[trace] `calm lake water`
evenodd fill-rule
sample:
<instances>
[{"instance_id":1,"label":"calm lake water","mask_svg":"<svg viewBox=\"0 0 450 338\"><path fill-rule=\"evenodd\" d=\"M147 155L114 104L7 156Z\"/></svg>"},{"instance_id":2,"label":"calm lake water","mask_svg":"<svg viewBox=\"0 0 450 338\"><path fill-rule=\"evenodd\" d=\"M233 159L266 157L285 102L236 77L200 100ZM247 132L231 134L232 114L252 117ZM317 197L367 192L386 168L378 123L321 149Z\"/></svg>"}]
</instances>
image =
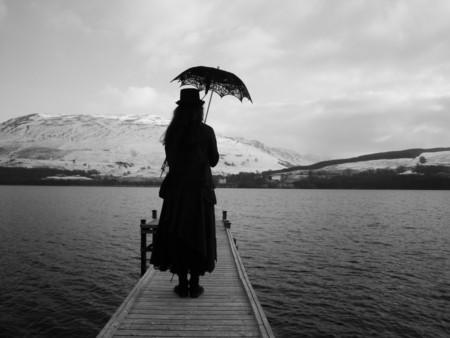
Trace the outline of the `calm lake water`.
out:
<instances>
[{"instance_id":1,"label":"calm lake water","mask_svg":"<svg viewBox=\"0 0 450 338\"><path fill-rule=\"evenodd\" d=\"M227 211L247 272L277 337L450 337L450 191L292 190L265 190L217 189L219 204L215 212ZM139 249L139 219L151 219L151 209L160 210L161 202L154 188L0 186L0 337L95 337L137 282L140 272Z\"/></svg>"}]
</instances>

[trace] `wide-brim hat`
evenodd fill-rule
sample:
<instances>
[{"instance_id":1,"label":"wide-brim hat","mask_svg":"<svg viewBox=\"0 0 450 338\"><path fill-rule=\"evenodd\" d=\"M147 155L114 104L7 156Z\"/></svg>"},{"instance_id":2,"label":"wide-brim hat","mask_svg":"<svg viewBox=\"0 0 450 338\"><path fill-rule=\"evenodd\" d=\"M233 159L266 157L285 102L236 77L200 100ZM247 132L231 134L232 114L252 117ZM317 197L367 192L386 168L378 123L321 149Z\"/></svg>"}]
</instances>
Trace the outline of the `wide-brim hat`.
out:
<instances>
[{"instance_id":1,"label":"wide-brim hat","mask_svg":"<svg viewBox=\"0 0 450 338\"><path fill-rule=\"evenodd\" d=\"M180 90L180 100L177 101L176 104L181 105L203 105L204 101L200 99L200 95L198 90L194 88L185 88Z\"/></svg>"}]
</instances>

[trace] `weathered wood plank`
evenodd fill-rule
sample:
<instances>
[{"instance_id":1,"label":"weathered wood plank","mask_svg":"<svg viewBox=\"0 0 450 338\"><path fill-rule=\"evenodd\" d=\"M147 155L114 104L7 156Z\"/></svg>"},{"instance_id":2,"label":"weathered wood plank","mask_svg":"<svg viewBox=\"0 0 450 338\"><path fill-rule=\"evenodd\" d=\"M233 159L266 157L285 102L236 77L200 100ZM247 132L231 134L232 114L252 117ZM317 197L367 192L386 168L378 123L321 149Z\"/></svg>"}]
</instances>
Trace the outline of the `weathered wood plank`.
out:
<instances>
[{"instance_id":1,"label":"weathered wood plank","mask_svg":"<svg viewBox=\"0 0 450 338\"><path fill-rule=\"evenodd\" d=\"M213 331L243 331L244 327L246 332L248 330L250 331L255 329L253 323L248 323L248 325L242 325L239 322L239 326L220 325L220 323L208 322L203 322L199 324L195 324L188 321L184 323L180 323L152 324L123 323L120 325L119 330L139 330L150 331L154 330L175 331Z\"/></svg>"},{"instance_id":2,"label":"weathered wood plank","mask_svg":"<svg viewBox=\"0 0 450 338\"><path fill-rule=\"evenodd\" d=\"M158 318L162 319L179 318L183 319L194 318L200 319L203 318L214 318L218 319L218 317L232 319L236 319L236 316L243 319L248 317L253 319L253 312L250 310L246 310L226 311L228 312L221 311L217 311L205 313L204 311L190 311L186 313L181 310L177 311L172 309L170 313L166 311L161 313L162 309L157 310L131 310L127 317L134 318L138 317L141 318Z\"/></svg>"},{"instance_id":3,"label":"weathered wood plank","mask_svg":"<svg viewBox=\"0 0 450 338\"><path fill-rule=\"evenodd\" d=\"M222 325L229 326L235 326L242 323L252 323L253 319L250 317L246 319L242 319L238 318L234 320L229 319L225 320L221 320L220 317L213 318L209 317L205 317L202 319L194 318L186 319L181 318L176 321L177 325L190 325L188 324L197 325L206 325L212 322ZM123 320L123 324L151 325L161 325L165 323L170 323L174 320L171 318L147 318L130 318L129 316Z\"/></svg>"},{"instance_id":4,"label":"weathered wood plank","mask_svg":"<svg viewBox=\"0 0 450 338\"><path fill-rule=\"evenodd\" d=\"M261 333L256 330L249 331L245 330L235 331L220 331L212 332L211 330L207 331L182 331L174 332L176 331L158 330L151 331L131 330L118 330L116 335L113 336L118 337L134 337L138 336L145 337L260 337Z\"/></svg>"},{"instance_id":5,"label":"weathered wood plank","mask_svg":"<svg viewBox=\"0 0 450 338\"><path fill-rule=\"evenodd\" d=\"M236 314L242 316L253 316L252 308L239 308L227 309L221 308L210 312L208 308L197 308L193 310L183 311L183 309L171 309L157 308L153 309L149 308L145 309L140 309L132 309L129 314L147 314L151 317L156 316L160 316L160 318L163 313L167 318L175 318L175 316L186 318L198 318L204 314L208 315L212 317L214 316L221 315L225 317Z\"/></svg>"},{"instance_id":6,"label":"weathered wood plank","mask_svg":"<svg viewBox=\"0 0 450 338\"><path fill-rule=\"evenodd\" d=\"M137 319L150 320L156 320L159 322L167 320L216 320L221 320L232 321L236 320L240 321L253 320L253 315L251 312L241 313L240 312L234 313L229 312L224 314L219 312L204 314L197 314L193 316L186 318L186 314L174 314L169 317L167 315L159 313L152 314L151 317L147 312L141 313L130 312L124 320L133 320Z\"/></svg>"},{"instance_id":7,"label":"weathered wood plank","mask_svg":"<svg viewBox=\"0 0 450 338\"><path fill-rule=\"evenodd\" d=\"M248 308L252 309L252 306L250 304L240 303L225 303L226 300L224 298L221 303L220 301L208 303L204 301L205 302L200 302L196 304L188 303L187 302L183 303L169 302L159 301L156 298L155 301L144 302L140 301L136 303L133 309L146 308L155 308L180 307L186 310L192 310L197 308L214 307L214 309L225 308Z\"/></svg>"}]
</instances>

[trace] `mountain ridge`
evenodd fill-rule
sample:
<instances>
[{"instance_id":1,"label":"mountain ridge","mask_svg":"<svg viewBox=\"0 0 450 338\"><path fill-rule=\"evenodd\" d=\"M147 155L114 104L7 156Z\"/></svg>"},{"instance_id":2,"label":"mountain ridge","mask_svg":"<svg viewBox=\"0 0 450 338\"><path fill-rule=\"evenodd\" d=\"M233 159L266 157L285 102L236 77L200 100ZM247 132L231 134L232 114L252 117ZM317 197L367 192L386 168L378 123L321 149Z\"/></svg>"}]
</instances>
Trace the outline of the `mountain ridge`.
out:
<instances>
[{"instance_id":1,"label":"mountain ridge","mask_svg":"<svg viewBox=\"0 0 450 338\"><path fill-rule=\"evenodd\" d=\"M310 165L302 166L293 166L289 168L279 170L267 171L273 173L283 173L300 170L314 170L323 169L327 167L353 163L373 161L384 160L409 159L413 160L422 155L427 153L450 152L450 147L437 147L433 148L414 148L402 150L375 153L363 155L355 157L322 161Z\"/></svg>"},{"instance_id":2,"label":"mountain ridge","mask_svg":"<svg viewBox=\"0 0 450 338\"><path fill-rule=\"evenodd\" d=\"M98 115L65 115L31 114L8 120L0 124L0 166L9 167L44 167L68 170L98 170L102 175L153 177L160 176L160 168L165 158L164 149L159 141L170 121L155 115L124 115L120 116ZM291 150L269 147L258 141L222 136L218 134L217 138L221 160L213 172L218 175L224 175L242 172L259 172L271 169L281 169L300 164L307 165L325 158L319 154L305 157Z\"/></svg>"}]
</instances>

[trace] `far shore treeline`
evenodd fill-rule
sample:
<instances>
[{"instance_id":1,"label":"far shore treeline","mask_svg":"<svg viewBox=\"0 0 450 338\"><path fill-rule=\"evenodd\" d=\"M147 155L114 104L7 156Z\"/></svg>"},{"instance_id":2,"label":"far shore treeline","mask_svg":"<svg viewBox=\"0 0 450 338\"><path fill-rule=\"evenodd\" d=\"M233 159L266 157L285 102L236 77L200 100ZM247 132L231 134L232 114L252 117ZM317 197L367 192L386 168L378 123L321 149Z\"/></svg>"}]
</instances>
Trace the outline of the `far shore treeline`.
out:
<instances>
[{"instance_id":1,"label":"far shore treeline","mask_svg":"<svg viewBox=\"0 0 450 338\"><path fill-rule=\"evenodd\" d=\"M317 175L311 175L306 178L286 184L282 182L274 181L270 180L270 176L245 173L235 175L227 176L227 182L226 186L230 187L245 188L269 188L314 189L399 189L422 190L450 190L450 176L444 175L440 172L435 172L434 168L429 167L423 172L418 172L406 175L395 170L383 169L371 170L359 173L340 175L327 176Z\"/></svg>"},{"instance_id":2,"label":"far shore treeline","mask_svg":"<svg viewBox=\"0 0 450 338\"><path fill-rule=\"evenodd\" d=\"M406 174L398 170L383 169L371 170L352 174L325 176L312 174L305 178L285 184L279 181L273 180L271 173L242 173L225 176L215 176L216 187L221 188L279 188L302 189L413 189L436 190L450 190L450 176L446 172L447 167L437 166L416 166L413 174ZM40 185L63 186L111 186L144 187L159 187L162 178L123 177L102 176L95 170L84 171L80 170L65 170L50 168L40 168L0 167L0 185Z\"/></svg>"}]
</instances>

